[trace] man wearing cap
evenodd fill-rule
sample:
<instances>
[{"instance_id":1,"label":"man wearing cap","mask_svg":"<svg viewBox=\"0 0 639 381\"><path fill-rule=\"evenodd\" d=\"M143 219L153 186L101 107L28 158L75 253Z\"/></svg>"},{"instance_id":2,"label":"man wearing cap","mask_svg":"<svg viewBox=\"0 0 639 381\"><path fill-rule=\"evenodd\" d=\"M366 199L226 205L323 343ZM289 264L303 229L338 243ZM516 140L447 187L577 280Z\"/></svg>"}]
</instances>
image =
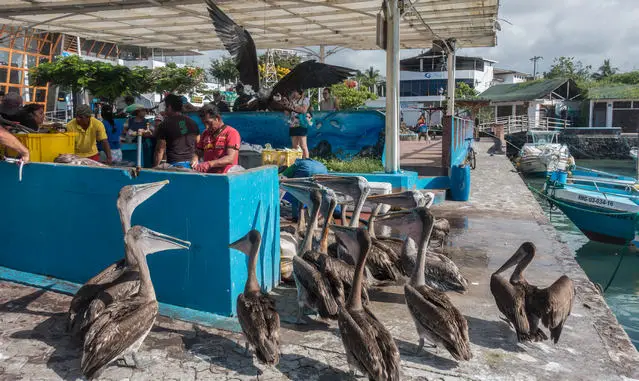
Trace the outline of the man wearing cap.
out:
<instances>
[{"instance_id":1,"label":"man wearing cap","mask_svg":"<svg viewBox=\"0 0 639 381\"><path fill-rule=\"evenodd\" d=\"M76 110L76 117L67 124L67 131L77 133L75 140L75 154L81 157L88 158L97 161L101 159L97 147L96 142L100 142L106 157L106 164L112 164L112 155L108 141L108 137L104 126L102 122L92 116L91 108L87 105L79 105Z\"/></svg>"}]
</instances>

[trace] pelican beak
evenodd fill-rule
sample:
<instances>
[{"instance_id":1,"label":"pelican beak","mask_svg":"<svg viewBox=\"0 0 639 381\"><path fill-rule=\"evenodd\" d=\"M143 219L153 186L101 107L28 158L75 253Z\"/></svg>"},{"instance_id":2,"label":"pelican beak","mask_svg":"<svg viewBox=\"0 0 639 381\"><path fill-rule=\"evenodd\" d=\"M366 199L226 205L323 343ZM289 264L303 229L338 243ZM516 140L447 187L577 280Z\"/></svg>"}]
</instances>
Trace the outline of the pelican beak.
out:
<instances>
[{"instance_id":1,"label":"pelican beak","mask_svg":"<svg viewBox=\"0 0 639 381\"><path fill-rule=\"evenodd\" d=\"M376 218L375 223L396 229L410 237L417 242L421 241L422 237L425 233L424 229L431 230L434 223L434 217L430 211L423 207L419 207L408 210L404 210L396 212L391 212Z\"/></svg>"},{"instance_id":2,"label":"pelican beak","mask_svg":"<svg viewBox=\"0 0 639 381\"><path fill-rule=\"evenodd\" d=\"M419 204L425 204L424 200L424 196L418 191L405 191L407 192L373 195L368 197L367 201L375 203L386 204L393 206L407 209L417 207L422 205Z\"/></svg>"},{"instance_id":3,"label":"pelican beak","mask_svg":"<svg viewBox=\"0 0 639 381\"><path fill-rule=\"evenodd\" d=\"M255 230L252 230L243 237L232 243L227 246L231 249L235 249L247 255L251 252L251 249L255 243L261 240L261 236L259 232Z\"/></svg>"},{"instance_id":4,"label":"pelican beak","mask_svg":"<svg viewBox=\"0 0 639 381\"><path fill-rule=\"evenodd\" d=\"M126 203L129 209L132 213L135 208L142 203L152 196L169 183L169 180L164 180L164 181L142 184L133 185L123 188L120 193L120 197L122 197Z\"/></svg>"},{"instance_id":5,"label":"pelican beak","mask_svg":"<svg viewBox=\"0 0 639 381\"><path fill-rule=\"evenodd\" d=\"M290 193L297 199L306 205L311 205L313 201L311 194L313 190L307 186L294 184L283 183L279 185L281 188Z\"/></svg>"},{"instance_id":6,"label":"pelican beak","mask_svg":"<svg viewBox=\"0 0 639 381\"><path fill-rule=\"evenodd\" d=\"M145 228L144 232L144 236L148 245L147 254L150 254L162 251L170 250L189 249L191 244L189 241L186 241Z\"/></svg>"},{"instance_id":7,"label":"pelican beak","mask_svg":"<svg viewBox=\"0 0 639 381\"><path fill-rule=\"evenodd\" d=\"M534 255L535 251L535 247L533 243L529 242L526 242L521 245L513 255L507 262L494 273L498 274L509 269L511 267L517 264L526 256L532 254Z\"/></svg>"}]
</instances>

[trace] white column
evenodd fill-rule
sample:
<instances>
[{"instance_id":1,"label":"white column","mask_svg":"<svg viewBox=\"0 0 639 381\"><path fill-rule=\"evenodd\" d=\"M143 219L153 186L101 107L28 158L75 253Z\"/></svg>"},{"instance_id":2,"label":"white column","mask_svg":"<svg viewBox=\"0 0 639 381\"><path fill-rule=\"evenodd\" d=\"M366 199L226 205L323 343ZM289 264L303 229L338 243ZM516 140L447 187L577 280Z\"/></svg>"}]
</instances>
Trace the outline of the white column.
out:
<instances>
[{"instance_id":1,"label":"white column","mask_svg":"<svg viewBox=\"0 0 639 381\"><path fill-rule=\"evenodd\" d=\"M516 116L516 106L514 103L511 107L511 114L513 117Z\"/></svg>"},{"instance_id":2,"label":"white column","mask_svg":"<svg viewBox=\"0 0 639 381\"><path fill-rule=\"evenodd\" d=\"M456 90L455 81L455 62L456 58L455 49L455 43L449 40L448 43L450 45L450 51L448 52L447 63L447 73L448 77L447 92L448 96L447 97L447 115L454 116L455 88Z\"/></svg>"},{"instance_id":3,"label":"white column","mask_svg":"<svg viewBox=\"0 0 639 381\"><path fill-rule=\"evenodd\" d=\"M588 127L593 127L593 122L594 104L594 100L590 100L589 105L589 122Z\"/></svg>"},{"instance_id":4,"label":"white column","mask_svg":"<svg viewBox=\"0 0 639 381\"><path fill-rule=\"evenodd\" d=\"M606 112L606 127L613 127L613 103L612 101L608 101L607 103Z\"/></svg>"},{"instance_id":5,"label":"white column","mask_svg":"<svg viewBox=\"0 0 639 381\"><path fill-rule=\"evenodd\" d=\"M400 37L400 16L398 6L398 0L387 0L387 21L386 72L386 116L385 147L385 161L384 165L386 173L395 173L399 171L399 125L400 113L399 109L400 71L400 57L399 53L400 47L399 43Z\"/></svg>"},{"instance_id":6,"label":"white column","mask_svg":"<svg viewBox=\"0 0 639 381\"><path fill-rule=\"evenodd\" d=\"M319 50L319 59L320 63L324 63L325 61L325 47L324 45L320 45ZM322 99L322 94L323 88L319 88L321 89L318 89L318 106L321 101Z\"/></svg>"}]
</instances>

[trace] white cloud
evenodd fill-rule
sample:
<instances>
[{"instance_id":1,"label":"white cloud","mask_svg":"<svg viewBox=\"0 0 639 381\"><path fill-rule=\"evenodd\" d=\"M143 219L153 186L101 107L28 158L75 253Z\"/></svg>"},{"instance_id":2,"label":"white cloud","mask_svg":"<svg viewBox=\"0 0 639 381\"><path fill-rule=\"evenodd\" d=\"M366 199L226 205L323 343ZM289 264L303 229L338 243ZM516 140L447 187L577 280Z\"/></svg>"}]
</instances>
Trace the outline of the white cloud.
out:
<instances>
[{"instance_id":1,"label":"white cloud","mask_svg":"<svg viewBox=\"0 0 639 381\"><path fill-rule=\"evenodd\" d=\"M538 62L538 72L547 71L554 58L561 56L573 56L595 70L599 67L604 59L609 58L614 66L624 71L639 70L639 28L637 24L639 17L639 0L502 0L499 17L508 21L500 21L502 31L498 32L498 46L493 48L460 49L459 55L481 56L498 61L497 67L513 69L525 72L532 72L531 56L543 56L543 60ZM385 52L380 50L355 51L346 49L327 58L326 62L363 70L373 65L384 74L386 65ZM401 58L417 55L420 50L401 50ZM207 52L219 57L223 52Z\"/></svg>"}]
</instances>

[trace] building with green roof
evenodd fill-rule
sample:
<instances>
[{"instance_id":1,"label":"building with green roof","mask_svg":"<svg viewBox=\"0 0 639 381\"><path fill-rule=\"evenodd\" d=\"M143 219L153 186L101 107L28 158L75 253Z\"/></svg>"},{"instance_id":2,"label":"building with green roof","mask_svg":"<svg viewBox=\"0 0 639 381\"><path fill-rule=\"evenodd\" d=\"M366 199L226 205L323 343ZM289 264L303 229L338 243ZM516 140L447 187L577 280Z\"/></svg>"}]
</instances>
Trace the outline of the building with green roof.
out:
<instances>
[{"instance_id":1,"label":"building with green roof","mask_svg":"<svg viewBox=\"0 0 639 381\"><path fill-rule=\"evenodd\" d=\"M609 85L590 88L587 95L589 102L589 127L621 127L623 132L639 132L639 85L611 84Z\"/></svg>"},{"instance_id":2,"label":"building with green roof","mask_svg":"<svg viewBox=\"0 0 639 381\"><path fill-rule=\"evenodd\" d=\"M491 105L495 107L495 118L514 116L527 116L529 121L532 125L538 125L540 120L547 117L551 117L563 119L570 119L578 117L583 92L573 80L561 78L535 80L519 83L494 85L480 94L481 99L490 101Z\"/></svg>"}]
</instances>

